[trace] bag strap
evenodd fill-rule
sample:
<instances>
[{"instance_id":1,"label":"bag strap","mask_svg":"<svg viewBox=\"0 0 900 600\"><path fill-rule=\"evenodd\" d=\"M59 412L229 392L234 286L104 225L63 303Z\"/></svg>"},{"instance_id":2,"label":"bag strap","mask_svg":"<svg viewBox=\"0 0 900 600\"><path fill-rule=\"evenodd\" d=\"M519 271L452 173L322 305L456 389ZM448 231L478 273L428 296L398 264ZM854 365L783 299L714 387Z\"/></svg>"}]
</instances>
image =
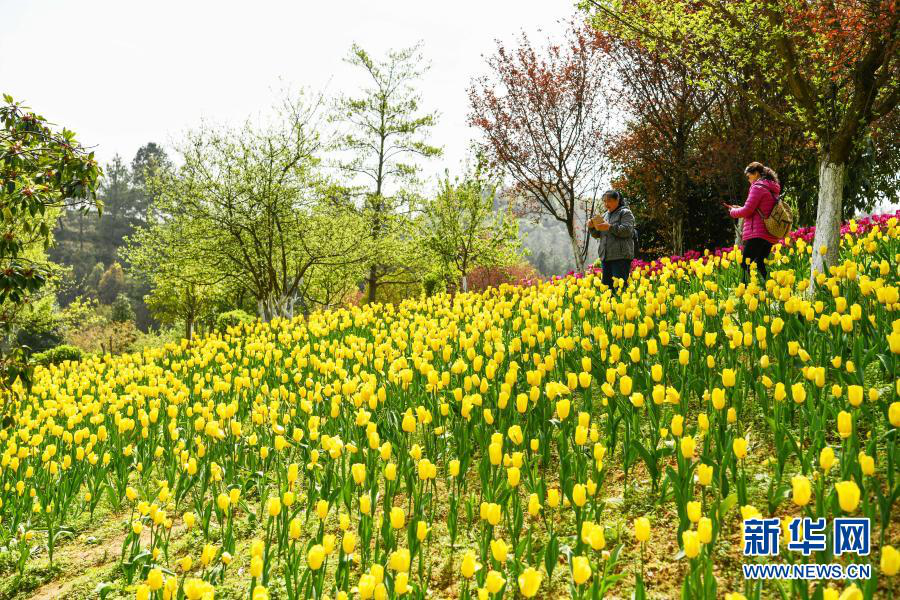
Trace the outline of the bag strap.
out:
<instances>
[{"instance_id":1,"label":"bag strap","mask_svg":"<svg viewBox=\"0 0 900 600\"><path fill-rule=\"evenodd\" d=\"M772 211L770 211L770 217L772 212L773 212L776 205L780 202L780 198L774 194L768 186L764 186L773 198L775 202L772 207ZM756 211L760 218L764 220L767 218L762 215L761 211L757 207Z\"/></svg>"}]
</instances>

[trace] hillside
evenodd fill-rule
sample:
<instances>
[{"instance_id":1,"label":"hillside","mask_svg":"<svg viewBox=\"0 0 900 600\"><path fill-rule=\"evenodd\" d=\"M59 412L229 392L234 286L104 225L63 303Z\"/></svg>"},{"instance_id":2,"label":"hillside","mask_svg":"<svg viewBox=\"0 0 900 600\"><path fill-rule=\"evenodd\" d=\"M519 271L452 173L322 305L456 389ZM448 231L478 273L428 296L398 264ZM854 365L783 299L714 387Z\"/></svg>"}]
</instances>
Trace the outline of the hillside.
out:
<instances>
[{"instance_id":1,"label":"hillside","mask_svg":"<svg viewBox=\"0 0 900 600\"><path fill-rule=\"evenodd\" d=\"M742 284L736 251L642 265L617 297L590 273L535 285L314 313L308 322L275 320L130 355L97 357L38 370L33 390L6 399L0 475L0 598L274 598L467 597L482 588L486 597L642 597L800 596L808 588L805 582L743 580L739 563L872 563L872 578L857 582L869 597L892 597L900 528L896 511L900 322L900 224L892 215L846 225L839 265L809 292L809 231L798 232L774 252L769 281ZM828 518L848 516L871 518L871 553L832 556L831 545L810 557L788 549L785 520L779 557L742 557L742 518L804 516Z\"/></svg>"}]
</instances>

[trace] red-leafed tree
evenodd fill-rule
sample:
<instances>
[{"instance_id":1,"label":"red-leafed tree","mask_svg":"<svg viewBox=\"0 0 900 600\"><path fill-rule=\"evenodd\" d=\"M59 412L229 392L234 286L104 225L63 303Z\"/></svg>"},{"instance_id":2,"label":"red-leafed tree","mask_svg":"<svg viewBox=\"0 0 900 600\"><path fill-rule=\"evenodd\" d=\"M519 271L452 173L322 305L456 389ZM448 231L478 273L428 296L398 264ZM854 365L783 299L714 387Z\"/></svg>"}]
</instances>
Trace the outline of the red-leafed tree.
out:
<instances>
[{"instance_id":1,"label":"red-leafed tree","mask_svg":"<svg viewBox=\"0 0 900 600\"><path fill-rule=\"evenodd\" d=\"M812 270L813 281L836 261L848 165L871 130L880 128L900 101L900 10L896 0L602 0L584 0L581 6L593 15L595 27L618 38L638 41L665 58L687 67L696 83L744 98L763 110L771 121L803 130L816 147L818 162L818 199ZM760 78L773 93L762 96L745 83L749 77Z\"/></svg>"},{"instance_id":2,"label":"red-leafed tree","mask_svg":"<svg viewBox=\"0 0 900 600\"><path fill-rule=\"evenodd\" d=\"M496 53L486 59L490 74L475 79L469 90L471 108L469 123L482 132L481 148L486 156L502 167L512 179L519 210L533 214L548 214L564 224L570 239L577 268L583 270L588 246L585 215L592 215L602 192L601 185L607 170L604 149L609 140L610 104L610 69L605 57L604 42L592 29L580 23L571 23L564 41L536 49L523 33L514 49L498 42Z\"/></svg>"},{"instance_id":3,"label":"red-leafed tree","mask_svg":"<svg viewBox=\"0 0 900 600\"><path fill-rule=\"evenodd\" d=\"M617 43L613 41L608 45L610 58L616 67L620 89L618 94L627 118L626 128L611 147L610 155L621 172L616 186L645 201L644 211L646 215L669 225L663 235L674 254L682 254L685 247L684 225L686 217L697 214L699 198L693 192L704 153L697 140L702 122L715 99L715 93L692 84L686 69L677 63L665 60L633 42ZM717 208L716 199L702 199L709 201Z\"/></svg>"},{"instance_id":4,"label":"red-leafed tree","mask_svg":"<svg viewBox=\"0 0 900 600\"><path fill-rule=\"evenodd\" d=\"M610 156L618 174L614 184L632 201L632 208L641 223L642 248L649 252L682 254L685 249L702 249L730 244L734 237L730 219L721 208L721 199L740 204L748 187L742 170L750 160L760 160L775 167L788 186L791 205L806 215L811 204L814 212L815 200L809 185L810 161L816 158L802 131L772 122L761 109L741 97L695 85L689 70L679 62L667 60L636 41L610 41L609 55L617 70L618 94L626 118L625 127L610 149ZM769 93L762 81L750 79L744 83L760 95ZM789 110L785 101L782 110Z\"/></svg>"}]
</instances>

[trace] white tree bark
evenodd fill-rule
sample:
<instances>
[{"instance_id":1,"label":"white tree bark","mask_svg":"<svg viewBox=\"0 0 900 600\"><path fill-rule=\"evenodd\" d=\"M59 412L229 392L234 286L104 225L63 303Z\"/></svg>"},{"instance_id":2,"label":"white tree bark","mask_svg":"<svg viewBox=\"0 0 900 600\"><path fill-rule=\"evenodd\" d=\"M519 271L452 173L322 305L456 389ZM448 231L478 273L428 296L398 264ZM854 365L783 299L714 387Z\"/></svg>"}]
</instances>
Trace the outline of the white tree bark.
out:
<instances>
[{"instance_id":1,"label":"white tree bark","mask_svg":"<svg viewBox=\"0 0 900 600\"><path fill-rule=\"evenodd\" d=\"M846 164L842 163L838 164L831 162L827 155L820 161L816 229L813 244L811 262L811 280L810 290L814 289L817 273L828 273L828 268L837 262L839 250L843 192ZM826 249L823 255L822 248Z\"/></svg>"},{"instance_id":2,"label":"white tree bark","mask_svg":"<svg viewBox=\"0 0 900 600\"><path fill-rule=\"evenodd\" d=\"M575 272L584 272L584 261L582 257L578 243L575 236L571 234L570 240L573 252L575 267Z\"/></svg>"},{"instance_id":3,"label":"white tree bark","mask_svg":"<svg viewBox=\"0 0 900 600\"><path fill-rule=\"evenodd\" d=\"M461 280L461 291L464 292L468 292L468 284L467 277L466 275L462 275Z\"/></svg>"}]
</instances>

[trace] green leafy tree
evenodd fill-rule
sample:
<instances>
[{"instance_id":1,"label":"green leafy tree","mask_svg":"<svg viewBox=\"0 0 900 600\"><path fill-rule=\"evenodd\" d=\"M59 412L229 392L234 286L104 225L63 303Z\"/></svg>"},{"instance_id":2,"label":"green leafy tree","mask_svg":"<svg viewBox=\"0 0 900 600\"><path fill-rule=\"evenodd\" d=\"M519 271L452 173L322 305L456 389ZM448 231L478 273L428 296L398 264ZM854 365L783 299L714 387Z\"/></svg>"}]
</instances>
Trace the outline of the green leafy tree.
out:
<instances>
[{"instance_id":1,"label":"green leafy tree","mask_svg":"<svg viewBox=\"0 0 900 600\"><path fill-rule=\"evenodd\" d=\"M321 101L302 98L286 101L271 124L248 123L237 131L206 127L190 132L179 148L181 166L175 171L162 171L149 179L155 216L148 235L156 238L155 247L172 246L171 266L161 265L158 270L185 271L187 279L171 291L191 303L194 296L203 297L201 286L213 285L212 274L223 275L251 292L261 318L292 317L298 304L305 314L309 309L309 298L304 294L317 267L339 269L365 260L367 248L359 218L355 219L343 198L332 196L332 188L319 177L317 170L322 143L316 129ZM141 261L143 270L153 273L152 255ZM156 286L177 286L163 274Z\"/></svg>"},{"instance_id":2,"label":"green leafy tree","mask_svg":"<svg viewBox=\"0 0 900 600\"><path fill-rule=\"evenodd\" d=\"M585 0L580 5L592 14L595 27L620 39L637 42L667 59L685 66L694 82L745 97L761 108L773 123L782 123L804 130L818 151L818 197L813 259L811 269L812 282L836 261L848 164L854 152L870 132L892 121L888 118L900 102L900 56L899 48L900 14L892 0L861 2L854 0L715 0L699 3L686 0ZM765 82L773 93L763 96L744 83L749 77ZM788 111L779 106L782 98L788 100Z\"/></svg>"},{"instance_id":3,"label":"green leafy tree","mask_svg":"<svg viewBox=\"0 0 900 600\"><path fill-rule=\"evenodd\" d=\"M125 273L121 266L118 262L114 262L106 269L100 278L97 289L100 302L107 305L112 304L118 295L124 291L126 284L126 280Z\"/></svg>"},{"instance_id":4,"label":"green leafy tree","mask_svg":"<svg viewBox=\"0 0 900 600\"><path fill-rule=\"evenodd\" d=\"M112 303L110 313L110 319L112 322L121 323L129 321L134 321L135 315L130 299L124 293L120 293Z\"/></svg>"},{"instance_id":5,"label":"green leafy tree","mask_svg":"<svg viewBox=\"0 0 900 600\"><path fill-rule=\"evenodd\" d=\"M373 241L367 276L367 298L370 303L376 300L378 286L414 284L418 277L415 263L407 262L409 258L416 258L416 249L407 246L418 242L408 234L411 229L410 218L415 208L415 197L410 191L416 184L420 169L417 159L436 157L442 150L429 144L427 136L436 121L436 113L426 113L420 109L421 98L414 85L425 71L420 45L389 52L385 60L375 59L359 46L354 44L347 62L365 71L369 84L358 97L344 97L339 100L334 119L346 127L338 141L338 149L348 158L340 163L340 168L362 187L364 198L362 213L368 236Z\"/></svg>"},{"instance_id":6,"label":"green leafy tree","mask_svg":"<svg viewBox=\"0 0 900 600\"><path fill-rule=\"evenodd\" d=\"M11 96L3 95L4 104L0 108L0 246L0 331L6 336L11 333L17 316L47 283L50 268L42 256L52 239L51 232L61 207L78 204L99 207L96 190L101 171L92 153L85 150L77 141L74 133L65 129L54 131L44 118L15 102ZM19 378L28 386L32 371L25 365L23 349L14 347L0 354L1 385L7 386Z\"/></svg>"},{"instance_id":7,"label":"green leafy tree","mask_svg":"<svg viewBox=\"0 0 900 600\"><path fill-rule=\"evenodd\" d=\"M451 180L448 175L441 181L437 195L424 206L422 223L424 243L439 259L445 269L456 277L463 292L468 291L468 276L472 268L507 263L516 256L518 248L518 229L516 221L511 215L494 210L495 198L498 186L483 175L481 169L476 169L475 173L462 180Z\"/></svg>"},{"instance_id":8,"label":"green leafy tree","mask_svg":"<svg viewBox=\"0 0 900 600\"><path fill-rule=\"evenodd\" d=\"M144 300L155 317L165 324L183 323L185 339L192 339L197 321L211 316L224 291L224 283L228 277L227 273L218 268L202 241L204 235L209 235L207 222L195 221L180 215L166 215L158 214L148 226L140 229L128 239L122 253L132 266L132 271L140 278L148 282L151 290Z\"/></svg>"}]
</instances>

